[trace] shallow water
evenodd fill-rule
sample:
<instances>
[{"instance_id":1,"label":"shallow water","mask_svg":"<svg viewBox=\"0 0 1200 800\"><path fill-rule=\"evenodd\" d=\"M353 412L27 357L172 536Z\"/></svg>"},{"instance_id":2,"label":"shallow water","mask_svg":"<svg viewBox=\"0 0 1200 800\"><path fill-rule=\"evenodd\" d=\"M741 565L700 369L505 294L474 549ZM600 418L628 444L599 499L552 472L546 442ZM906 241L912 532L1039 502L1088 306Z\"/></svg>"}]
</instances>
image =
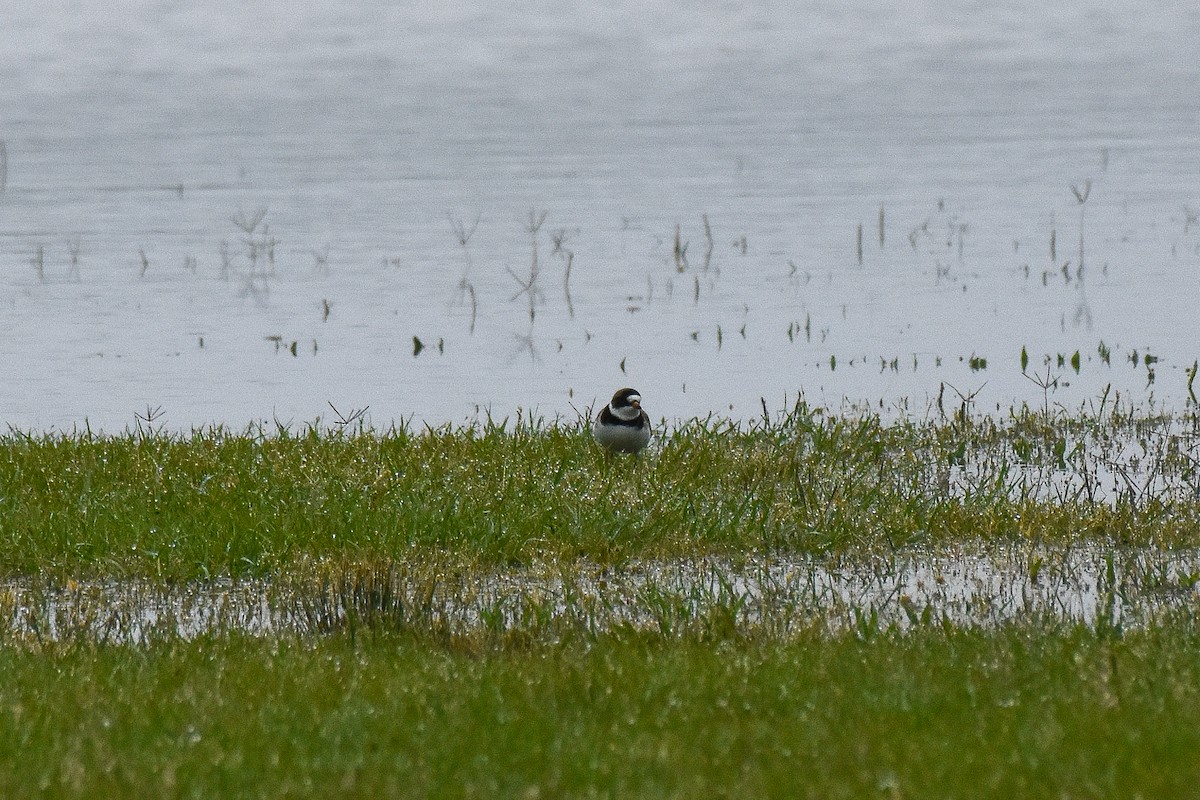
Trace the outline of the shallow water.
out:
<instances>
[{"instance_id":1,"label":"shallow water","mask_svg":"<svg viewBox=\"0 0 1200 800\"><path fill-rule=\"evenodd\" d=\"M706 629L717 621L733 629L785 636L791 632L816 629L832 632L904 629L917 625L980 627L1033 623L1135 628L1194 612L1200 568L1200 552L1086 547L1056 548L1026 543L845 560L755 558L739 562L708 558L680 561L636 562L609 569L586 564L536 566L514 571L472 574L398 563L373 566L310 565L273 580L219 581L167 586L141 581L72 582L60 587L27 580L0 585L0 630L9 638L26 641L77 639L128 642L242 632L258 635L315 634L361 628L463 636L512 633L551 637L632 627L671 636Z\"/></svg>"},{"instance_id":2,"label":"shallow water","mask_svg":"<svg viewBox=\"0 0 1200 800\"><path fill-rule=\"evenodd\" d=\"M802 392L813 402L867 401L923 415L937 396L984 412L1022 402L1076 407L1111 384L1130 398L1180 409L1189 401L1187 370L1200 355L1194 300L1200 279L1200 151L1195 146L1200 113L1200 9L1193 4L1087 3L816 4L747 8L739 4L542 4L517 11L477 2L413 8L381 3L211 3L198 7L148 0L136 4L56 3L7 11L0 32L0 372L0 421L22 429L127 428L138 413L172 429L276 419L298 423L367 407L371 423L464 421L484 408L501 417L520 407L570 417L625 383L640 388L654 417L753 416Z\"/></svg>"}]
</instances>

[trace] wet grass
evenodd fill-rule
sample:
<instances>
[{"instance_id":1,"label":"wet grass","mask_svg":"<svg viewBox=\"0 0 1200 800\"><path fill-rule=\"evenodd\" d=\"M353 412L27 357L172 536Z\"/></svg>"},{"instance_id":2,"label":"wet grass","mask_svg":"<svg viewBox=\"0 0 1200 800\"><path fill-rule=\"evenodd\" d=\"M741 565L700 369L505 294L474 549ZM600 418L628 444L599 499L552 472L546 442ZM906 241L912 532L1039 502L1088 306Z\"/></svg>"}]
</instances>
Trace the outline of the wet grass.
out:
<instances>
[{"instance_id":1,"label":"wet grass","mask_svg":"<svg viewBox=\"0 0 1200 800\"><path fill-rule=\"evenodd\" d=\"M833 555L887 553L908 547L984 541L1092 542L1187 547L1200 546L1200 474L1195 457L1196 419L1138 414L1110 402L1072 416L1022 409L1002 419L971 417L960 409L928 420L887 422L873 415L836 416L800 403L786 413L744 425L711 419L659 430L655 447L640 459L606 457L580 424L552 424L528 419L431 430L257 429L239 433L216 429L175 436L143 428L120 436L9 433L0 442L0 575L137 577L168 581L274 574L303 559L419 559L434 553L487 567L518 566L545 559L618 563L629 559L768 553Z\"/></svg>"},{"instance_id":2,"label":"wet grass","mask_svg":"<svg viewBox=\"0 0 1200 800\"><path fill-rule=\"evenodd\" d=\"M995 631L926 628L868 636L799 634L789 639L664 637L631 632L525 647L399 636L260 639L239 637L163 642L144 648L59 644L36 650L0 645L0 794L10 797L219 797L876 797L1189 797L1200 775L1195 753L1200 746L1200 634L1189 620L1120 635L1079 627L1008 627Z\"/></svg>"},{"instance_id":3,"label":"wet grass","mask_svg":"<svg viewBox=\"0 0 1200 800\"><path fill-rule=\"evenodd\" d=\"M605 457L581 425L527 420L440 429L369 431L351 425L168 435L145 423L123 436L9 434L0 441L0 716L0 796L479 797L841 797L1188 796L1199 778L1200 634L1195 618L1200 516L1196 418L1140 413L1106 397L1076 413L1020 408L1000 419L972 416L967 399L921 420L833 414L801 404L749 424L705 420L659 430L656 443L641 459Z\"/></svg>"}]
</instances>

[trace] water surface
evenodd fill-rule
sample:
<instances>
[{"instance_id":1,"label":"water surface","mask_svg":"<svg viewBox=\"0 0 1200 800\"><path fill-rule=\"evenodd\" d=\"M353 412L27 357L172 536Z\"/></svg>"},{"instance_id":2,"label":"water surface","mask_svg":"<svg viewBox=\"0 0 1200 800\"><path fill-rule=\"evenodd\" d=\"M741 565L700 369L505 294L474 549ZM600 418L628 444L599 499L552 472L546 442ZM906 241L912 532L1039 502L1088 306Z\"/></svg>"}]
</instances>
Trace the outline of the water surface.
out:
<instances>
[{"instance_id":1,"label":"water surface","mask_svg":"<svg viewBox=\"0 0 1200 800\"><path fill-rule=\"evenodd\" d=\"M1017 624L1135 629L1194 614L1200 563L1197 551L1048 546L1021 543L843 559L757 558L734 562L718 558L633 562L617 567L588 564L538 564L498 573L445 570L426 564L306 564L274 580L224 580L167 585L146 581L71 582L61 587L30 579L0 584L0 629L13 639L28 641L75 639L130 642L240 632L258 635L325 633L359 627L461 636L515 632L552 637L633 627L672 636L706 630L718 619L737 630L784 637L808 630L867 633L926 625L992 628Z\"/></svg>"},{"instance_id":2,"label":"water surface","mask_svg":"<svg viewBox=\"0 0 1200 800\"><path fill-rule=\"evenodd\" d=\"M138 413L172 429L267 420L298 423L366 407L371 423L465 421L486 408L501 417L521 408L570 417L622 384L640 388L654 417L753 416L798 396L839 408L846 400L923 415L937 399L967 397L983 413L1021 403L1078 406L1111 385L1125 396L1179 410L1189 401L1187 369L1200 357L1194 301L1200 280L1199 9L1192 4L1006 2L780 4L748 9L733 3L534 4L517 10L476 2L400 8L386 3L144 3L60 2L7 11L0 35L0 137L6 154L0 215L0 421L22 429L127 428Z\"/></svg>"}]
</instances>

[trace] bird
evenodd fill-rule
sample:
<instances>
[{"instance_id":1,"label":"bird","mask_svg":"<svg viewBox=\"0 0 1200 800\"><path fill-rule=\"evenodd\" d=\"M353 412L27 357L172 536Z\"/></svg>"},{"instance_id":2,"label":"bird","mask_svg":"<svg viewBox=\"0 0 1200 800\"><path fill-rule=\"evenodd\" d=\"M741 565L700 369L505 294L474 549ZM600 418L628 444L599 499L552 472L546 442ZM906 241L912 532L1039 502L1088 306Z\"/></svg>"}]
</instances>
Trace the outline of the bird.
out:
<instances>
[{"instance_id":1,"label":"bird","mask_svg":"<svg viewBox=\"0 0 1200 800\"><path fill-rule=\"evenodd\" d=\"M650 439L651 427L650 419L641 406L641 395L636 389L626 387L618 390L613 396L612 400L600 411L595 420L592 431L594 440L611 453L637 454L646 447Z\"/></svg>"}]
</instances>

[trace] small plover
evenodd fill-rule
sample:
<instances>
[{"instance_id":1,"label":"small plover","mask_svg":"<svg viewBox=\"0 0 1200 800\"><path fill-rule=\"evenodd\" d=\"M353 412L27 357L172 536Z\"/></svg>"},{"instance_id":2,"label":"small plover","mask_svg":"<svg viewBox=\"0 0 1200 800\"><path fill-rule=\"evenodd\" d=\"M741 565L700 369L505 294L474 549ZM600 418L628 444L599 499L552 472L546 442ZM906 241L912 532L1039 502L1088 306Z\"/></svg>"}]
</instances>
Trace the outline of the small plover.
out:
<instances>
[{"instance_id":1,"label":"small plover","mask_svg":"<svg viewBox=\"0 0 1200 800\"><path fill-rule=\"evenodd\" d=\"M651 424L648 416L641 406L641 397L637 390L630 388L622 388L615 393L610 403L603 408L597 416L592 431L595 440L610 452L635 454L645 448L649 441L651 432Z\"/></svg>"}]
</instances>

